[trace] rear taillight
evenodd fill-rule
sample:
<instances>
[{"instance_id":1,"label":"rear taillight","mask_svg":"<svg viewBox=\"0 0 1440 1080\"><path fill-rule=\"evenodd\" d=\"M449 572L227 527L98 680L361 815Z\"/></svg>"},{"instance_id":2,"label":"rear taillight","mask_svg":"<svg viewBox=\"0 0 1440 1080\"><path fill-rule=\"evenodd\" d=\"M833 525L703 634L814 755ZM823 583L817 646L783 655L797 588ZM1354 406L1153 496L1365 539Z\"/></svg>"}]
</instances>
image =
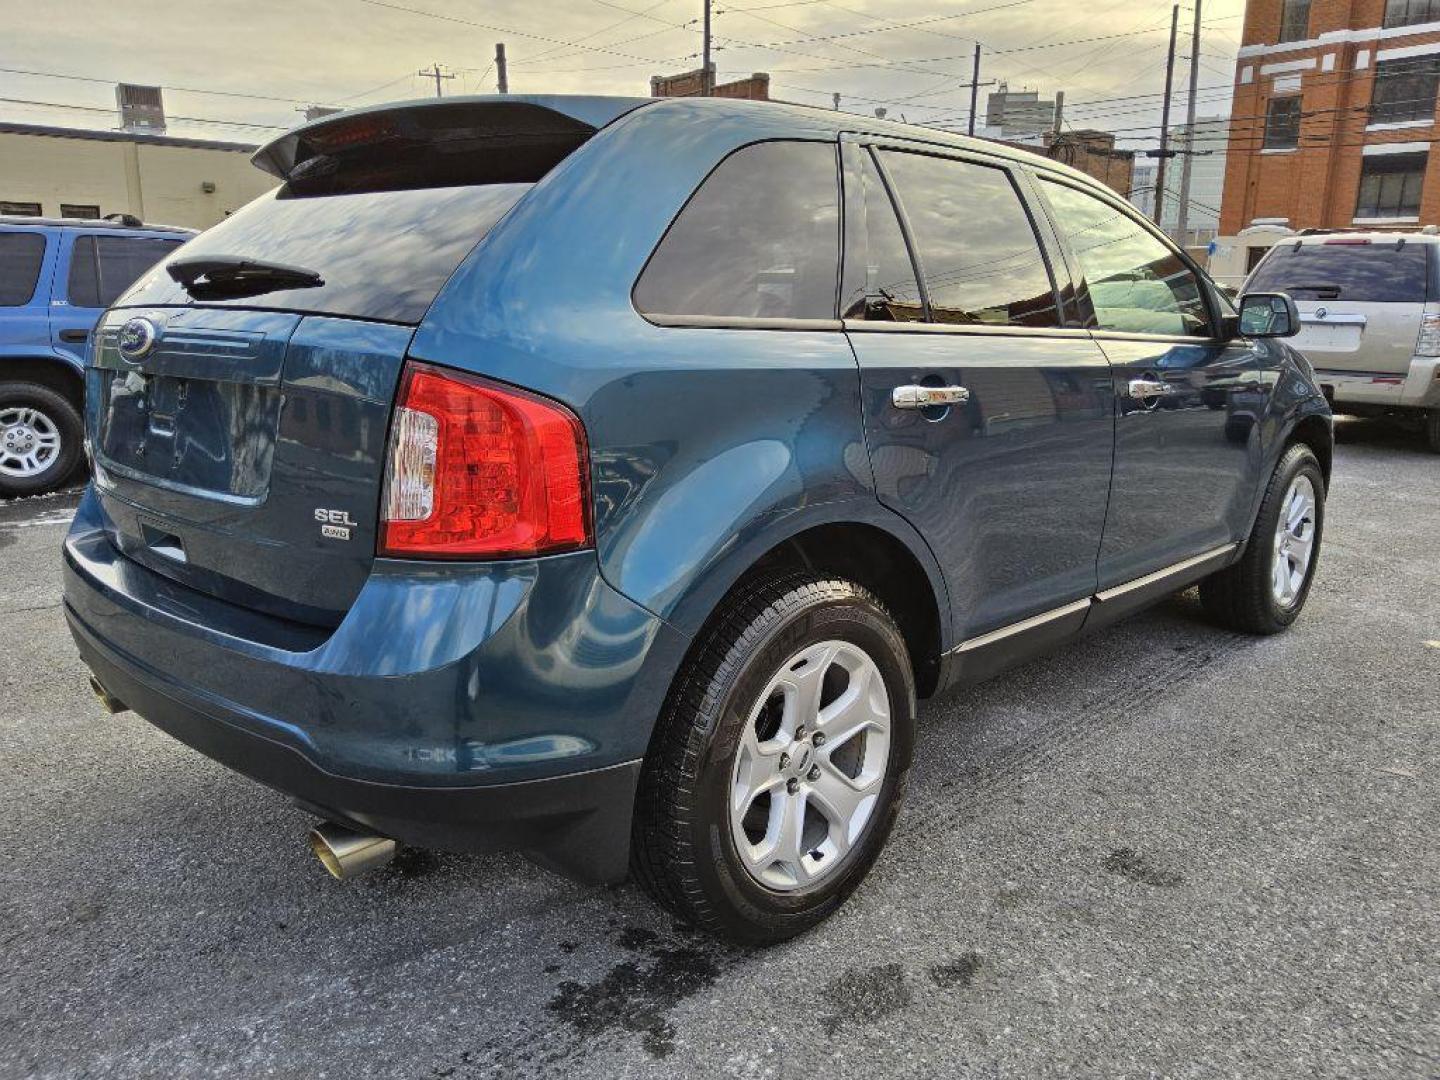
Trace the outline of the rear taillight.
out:
<instances>
[{"instance_id":1,"label":"rear taillight","mask_svg":"<svg viewBox=\"0 0 1440 1080\"><path fill-rule=\"evenodd\" d=\"M1423 315L1415 350L1416 355L1432 357L1440 356L1440 314L1432 314L1428 313Z\"/></svg>"},{"instance_id":2,"label":"rear taillight","mask_svg":"<svg viewBox=\"0 0 1440 1080\"><path fill-rule=\"evenodd\" d=\"M580 419L556 402L467 374L410 362L404 371L391 430L381 518L380 554L407 557L478 559L533 556L577 549L591 544L588 486L588 449Z\"/></svg>"}]
</instances>

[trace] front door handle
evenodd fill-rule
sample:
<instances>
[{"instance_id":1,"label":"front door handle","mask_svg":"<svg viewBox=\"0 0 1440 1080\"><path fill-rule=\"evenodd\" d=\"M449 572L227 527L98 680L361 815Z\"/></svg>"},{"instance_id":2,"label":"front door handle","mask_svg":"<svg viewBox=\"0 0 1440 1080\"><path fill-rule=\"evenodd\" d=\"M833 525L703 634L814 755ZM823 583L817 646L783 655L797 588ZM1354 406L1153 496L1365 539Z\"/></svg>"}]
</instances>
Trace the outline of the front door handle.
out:
<instances>
[{"instance_id":1,"label":"front door handle","mask_svg":"<svg viewBox=\"0 0 1440 1080\"><path fill-rule=\"evenodd\" d=\"M901 385L894 388L891 397L891 402L894 408L911 410L947 406L966 403L970 396L969 390L962 386Z\"/></svg>"},{"instance_id":2,"label":"front door handle","mask_svg":"<svg viewBox=\"0 0 1440 1080\"><path fill-rule=\"evenodd\" d=\"M1168 393L1169 388L1167 382L1146 376L1129 379L1128 394L1146 405Z\"/></svg>"},{"instance_id":3,"label":"front door handle","mask_svg":"<svg viewBox=\"0 0 1440 1080\"><path fill-rule=\"evenodd\" d=\"M81 329L66 329L60 331L59 336L60 340L67 343L83 343L87 341L89 336L89 332Z\"/></svg>"}]
</instances>

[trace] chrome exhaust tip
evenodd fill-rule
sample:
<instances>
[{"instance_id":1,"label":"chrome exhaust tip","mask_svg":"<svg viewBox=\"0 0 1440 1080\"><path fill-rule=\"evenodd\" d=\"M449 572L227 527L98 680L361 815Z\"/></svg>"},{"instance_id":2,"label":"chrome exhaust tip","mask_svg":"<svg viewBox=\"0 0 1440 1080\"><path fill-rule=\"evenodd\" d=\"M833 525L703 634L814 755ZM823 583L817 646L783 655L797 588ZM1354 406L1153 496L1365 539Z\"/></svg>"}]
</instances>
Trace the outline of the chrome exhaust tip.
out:
<instances>
[{"instance_id":1,"label":"chrome exhaust tip","mask_svg":"<svg viewBox=\"0 0 1440 1080\"><path fill-rule=\"evenodd\" d=\"M383 866L390 862L396 854L397 846L394 840L370 834L360 833L332 822L322 822L310 831L308 840L311 850L330 874L338 880L347 880Z\"/></svg>"},{"instance_id":2,"label":"chrome exhaust tip","mask_svg":"<svg viewBox=\"0 0 1440 1080\"><path fill-rule=\"evenodd\" d=\"M129 707L117 698L110 694L93 674L88 679L90 689L107 713L113 715L129 711Z\"/></svg>"}]
</instances>

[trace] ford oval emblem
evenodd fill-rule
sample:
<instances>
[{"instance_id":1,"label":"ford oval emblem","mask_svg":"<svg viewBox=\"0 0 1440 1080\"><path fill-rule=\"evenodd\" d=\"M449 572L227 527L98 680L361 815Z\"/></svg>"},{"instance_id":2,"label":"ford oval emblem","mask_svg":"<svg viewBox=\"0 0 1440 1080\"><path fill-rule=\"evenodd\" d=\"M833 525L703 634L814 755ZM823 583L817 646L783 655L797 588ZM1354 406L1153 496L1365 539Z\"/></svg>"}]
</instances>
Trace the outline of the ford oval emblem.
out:
<instances>
[{"instance_id":1,"label":"ford oval emblem","mask_svg":"<svg viewBox=\"0 0 1440 1080\"><path fill-rule=\"evenodd\" d=\"M1318 307L1315 312L1315 317L1321 320L1325 319L1327 315L1327 309L1323 307Z\"/></svg>"},{"instance_id":2,"label":"ford oval emblem","mask_svg":"<svg viewBox=\"0 0 1440 1080\"><path fill-rule=\"evenodd\" d=\"M119 332L117 344L122 358L132 363L140 361L152 350L159 335L159 329L155 323L149 319L141 317L135 317L124 323Z\"/></svg>"}]
</instances>

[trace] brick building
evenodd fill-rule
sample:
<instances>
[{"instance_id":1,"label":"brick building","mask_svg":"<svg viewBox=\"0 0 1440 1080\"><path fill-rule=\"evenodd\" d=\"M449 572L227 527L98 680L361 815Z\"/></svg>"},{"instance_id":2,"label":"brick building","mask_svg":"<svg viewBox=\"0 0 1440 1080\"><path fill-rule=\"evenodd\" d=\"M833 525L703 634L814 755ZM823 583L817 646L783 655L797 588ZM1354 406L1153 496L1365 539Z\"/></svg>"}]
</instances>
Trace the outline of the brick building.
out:
<instances>
[{"instance_id":1,"label":"brick building","mask_svg":"<svg viewBox=\"0 0 1440 1080\"><path fill-rule=\"evenodd\" d=\"M1430 152L1435 133L1437 88L1440 84L1440 0L1249 0L1238 63L1219 232L1246 262L1292 229L1364 226L1408 227L1440 222L1440 169ZM1247 233L1262 246L1245 244Z\"/></svg>"},{"instance_id":2,"label":"brick building","mask_svg":"<svg viewBox=\"0 0 1440 1080\"><path fill-rule=\"evenodd\" d=\"M704 88L704 69L698 69L671 76L651 76L651 97L673 97L702 96ZM769 75L765 73L755 73L747 78L713 85L711 96L717 97L756 100L769 100ZM712 83L715 71L713 63L710 69Z\"/></svg>"}]
</instances>

